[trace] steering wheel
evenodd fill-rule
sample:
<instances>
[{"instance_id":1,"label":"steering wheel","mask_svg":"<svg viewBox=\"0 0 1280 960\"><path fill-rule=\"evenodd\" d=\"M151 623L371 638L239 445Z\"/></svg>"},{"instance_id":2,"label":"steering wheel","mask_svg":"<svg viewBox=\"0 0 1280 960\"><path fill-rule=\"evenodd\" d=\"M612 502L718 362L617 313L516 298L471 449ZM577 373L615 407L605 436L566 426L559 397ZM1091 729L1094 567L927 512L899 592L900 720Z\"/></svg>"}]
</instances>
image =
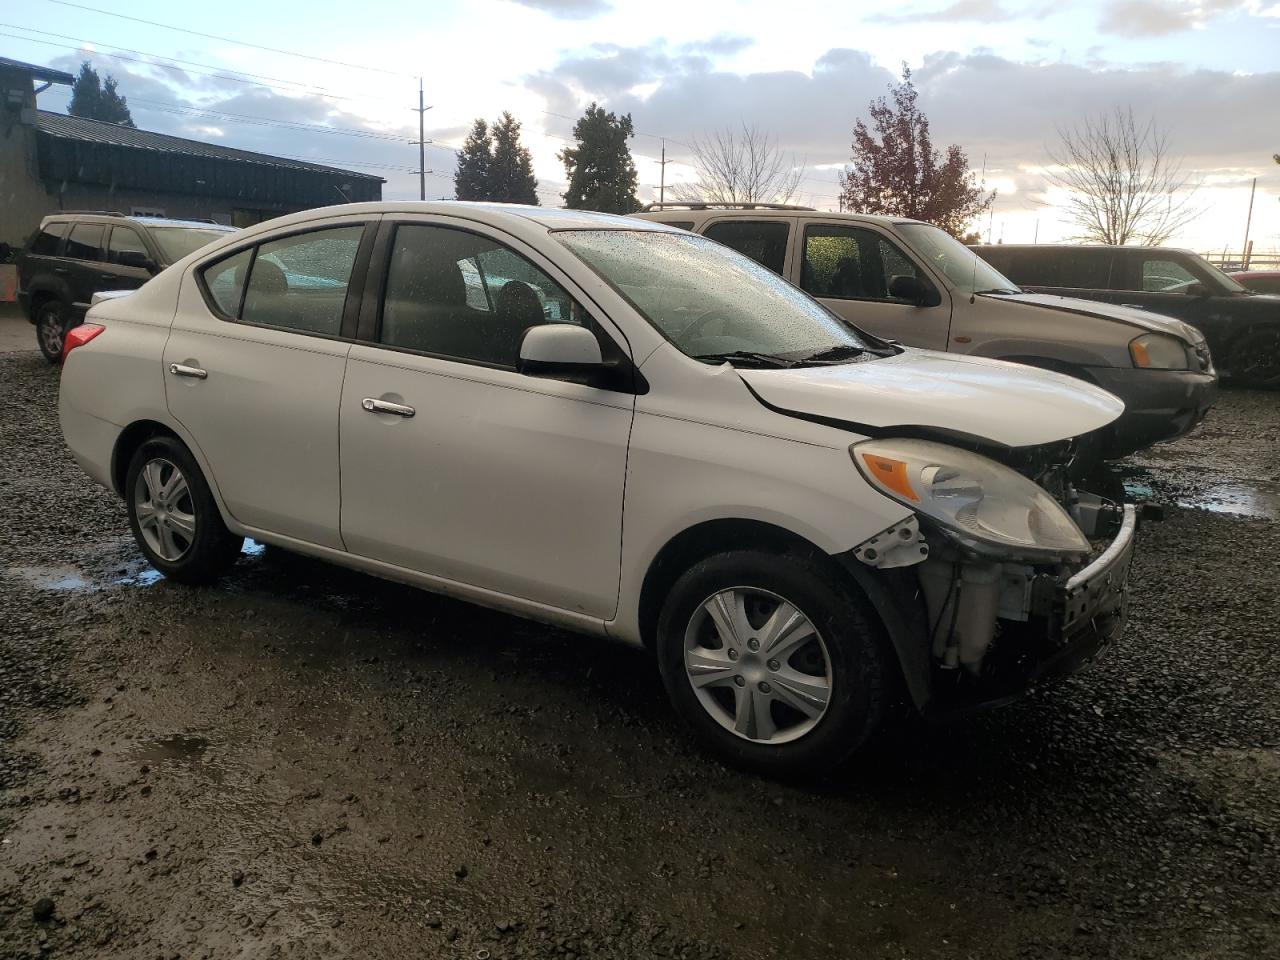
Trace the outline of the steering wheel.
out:
<instances>
[{"instance_id":1,"label":"steering wheel","mask_svg":"<svg viewBox=\"0 0 1280 960\"><path fill-rule=\"evenodd\" d=\"M713 307L704 311L697 316L682 330L677 339L680 346L687 346L698 339L702 329L711 321L717 319L732 321L733 318L723 315L721 307Z\"/></svg>"}]
</instances>

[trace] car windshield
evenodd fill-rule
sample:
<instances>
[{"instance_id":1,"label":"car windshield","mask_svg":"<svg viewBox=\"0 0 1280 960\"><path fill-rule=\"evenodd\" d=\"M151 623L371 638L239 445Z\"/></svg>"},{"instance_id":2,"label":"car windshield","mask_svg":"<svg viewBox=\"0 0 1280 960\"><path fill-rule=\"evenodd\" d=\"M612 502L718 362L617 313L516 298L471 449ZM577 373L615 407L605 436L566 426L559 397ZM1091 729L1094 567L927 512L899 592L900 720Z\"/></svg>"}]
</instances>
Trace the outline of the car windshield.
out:
<instances>
[{"instance_id":1,"label":"car windshield","mask_svg":"<svg viewBox=\"0 0 1280 960\"><path fill-rule=\"evenodd\" d=\"M960 294L969 295L976 293L1020 293L1019 287L949 234L934 225L919 223L898 223L897 228L916 254L946 275Z\"/></svg>"},{"instance_id":2,"label":"car windshield","mask_svg":"<svg viewBox=\"0 0 1280 960\"><path fill-rule=\"evenodd\" d=\"M791 284L749 258L701 236L680 233L616 230L558 231L557 238L625 298L685 355L711 362L769 365L768 359L846 361L883 348L883 343L853 328Z\"/></svg>"},{"instance_id":3,"label":"car windshield","mask_svg":"<svg viewBox=\"0 0 1280 960\"><path fill-rule=\"evenodd\" d=\"M150 226L150 231L161 251L166 264L174 263L213 241L226 236L230 231L226 229L191 227L170 227Z\"/></svg>"}]
</instances>

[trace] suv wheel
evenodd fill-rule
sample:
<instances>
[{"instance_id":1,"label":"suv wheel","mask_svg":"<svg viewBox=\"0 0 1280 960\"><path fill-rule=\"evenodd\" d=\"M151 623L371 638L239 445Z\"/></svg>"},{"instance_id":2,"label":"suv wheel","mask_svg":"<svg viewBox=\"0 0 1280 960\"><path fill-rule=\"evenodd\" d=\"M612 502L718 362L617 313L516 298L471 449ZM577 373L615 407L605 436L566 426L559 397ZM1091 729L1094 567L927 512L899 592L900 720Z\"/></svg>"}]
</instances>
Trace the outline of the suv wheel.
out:
<instances>
[{"instance_id":1,"label":"suv wheel","mask_svg":"<svg viewBox=\"0 0 1280 960\"><path fill-rule=\"evenodd\" d=\"M227 530L208 486L196 462L184 445L175 438L163 436L147 441L135 452L128 467L125 489L130 525L137 542L151 564L167 578L187 584L202 584L215 580L236 560L244 541Z\"/></svg>"},{"instance_id":2,"label":"suv wheel","mask_svg":"<svg viewBox=\"0 0 1280 960\"><path fill-rule=\"evenodd\" d=\"M35 324L38 343L42 353L51 364L60 364L65 337L68 328L68 312L61 300L51 299L42 303L37 310Z\"/></svg>"},{"instance_id":3,"label":"suv wheel","mask_svg":"<svg viewBox=\"0 0 1280 960\"><path fill-rule=\"evenodd\" d=\"M1249 330L1239 340L1230 353L1231 380L1235 384L1248 387L1272 389L1280 388L1280 330L1263 330Z\"/></svg>"},{"instance_id":4,"label":"suv wheel","mask_svg":"<svg viewBox=\"0 0 1280 960\"><path fill-rule=\"evenodd\" d=\"M772 775L823 773L839 765L867 740L884 716L890 674L883 628L870 606L854 585L824 563L801 556L744 551L716 555L693 566L673 587L659 621L657 645L663 679L674 706L706 746L727 762Z\"/></svg>"}]
</instances>

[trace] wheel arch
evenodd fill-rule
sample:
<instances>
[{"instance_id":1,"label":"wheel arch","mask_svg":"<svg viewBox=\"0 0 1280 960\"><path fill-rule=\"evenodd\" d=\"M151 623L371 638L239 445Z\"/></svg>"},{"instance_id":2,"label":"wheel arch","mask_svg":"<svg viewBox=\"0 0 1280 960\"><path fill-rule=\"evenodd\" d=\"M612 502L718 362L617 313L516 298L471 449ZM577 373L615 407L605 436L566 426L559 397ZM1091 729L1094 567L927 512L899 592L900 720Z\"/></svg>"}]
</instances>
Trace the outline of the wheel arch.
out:
<instances>
[{"instance_id":1,"label":"wheel arch","mask_svg":"<svg viewBox=\"0 0 1280 960\"><path fill-rule=\"evenodd\" d=\"M144 443L157 436L168 436L174 438L186 448L196 462L210 491L224 523L233 531L239 528L224 501L211 467L197 443L178 424L165 422L154 415L154 411L149 411L152 415L143 415L131 420L117 438L112 453L110 472L113 490L120 496L125 497L125 480L129 463L137 449Z\"/></svg>"},{"instance_id":2,"label":"wheel arch","mask_svg":"<svg viewBox=\"0 0 1280 960\"><path fill-rule=\"evenodd\" d=\"M781 554L799 554L828 566L838 577L864 593L880 619L911 702L923 712L931 697L931 671L926 647L927 625L922 601L911 568L885 571L868 568L850 554L832 556L804 537L788 529L759 520L721 518L700 522L676 534L658 551L645 574L639 600L638 621L641 639L648 650L655 650L658 619L664 602L675 581L694 564L710 556L734 550L764 550Z\"/></svg>"}]
</instances>

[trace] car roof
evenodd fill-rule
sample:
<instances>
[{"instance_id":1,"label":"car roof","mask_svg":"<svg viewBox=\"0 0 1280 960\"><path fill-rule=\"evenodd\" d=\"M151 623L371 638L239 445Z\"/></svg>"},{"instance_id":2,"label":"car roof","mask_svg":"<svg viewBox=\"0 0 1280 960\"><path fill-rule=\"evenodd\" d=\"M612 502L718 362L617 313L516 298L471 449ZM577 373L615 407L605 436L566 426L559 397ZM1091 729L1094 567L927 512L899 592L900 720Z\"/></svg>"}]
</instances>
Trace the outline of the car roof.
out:
<instances>
[{"instance_id":1,"label":"car roof","mask_svg":"<svg viewBox=\"0 0 1280 960\"><path fill-rule=\"evenodd\" d=\"M844 220L852 222L868 222L883 225L898 225L920 223L924 222L905 217L847 212L822 211L809 208L781 209L762 207L723 207L710 206L703 208L672 208L640 212L630 215L634 219L642 219L652 222L683 221L704 222L709 219L732 218L742 218L754 220L771 219L793 220L800 219Z\"/></svg>"},{"instance_id":2,"label":"car roof","mask_svg":"<svg viewBox=\"0 0 1280 960\"><path fill-rule=\"evenodd\" d=\"M1184 248L1138 245L1116 245L1079 243L1075 244L1069 243L1054 244L1050 243L1041 243L1027 244L971 244L971 249L997 250L1006 249L1022 251L1033 250L1059 251L1064 250L1084 250L1131 251L1149 253L1171 253L1186 254L1199 257L1194 251Z\"/></svg>"},{"instance_id":3,"label":"car roof","mask_svg":"<svg viewBox=\"0 0 1280 960\"><path fill-rule=\"evenodd\" d=\"M180 227L206 229L227 232L235 232L238 228L200 220L190 220L106 212L83 212L68 211L47 215L42 222L95 221L105 223L119 223L123 221L144 226Z\"/></svg>"}]
</instances>

